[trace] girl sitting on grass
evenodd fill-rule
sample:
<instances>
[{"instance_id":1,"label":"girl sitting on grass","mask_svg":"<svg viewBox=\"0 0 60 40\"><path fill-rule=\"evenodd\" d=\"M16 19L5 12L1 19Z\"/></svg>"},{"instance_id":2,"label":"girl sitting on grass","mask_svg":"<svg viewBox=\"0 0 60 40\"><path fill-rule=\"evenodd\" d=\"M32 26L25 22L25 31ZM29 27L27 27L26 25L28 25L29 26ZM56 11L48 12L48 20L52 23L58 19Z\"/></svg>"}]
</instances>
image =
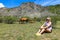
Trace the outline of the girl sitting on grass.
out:
<instances>
[{"instance_id":1,"label":"girl sitting on grass","mask_svg":"<svg viewBox=\"0 0 60 40\"><path fill-rule=\"evenodd\" d=\"M52 31L52 24L51 19L52 18L48 17L47 16L46 21L41 27L37 33L36 35L40 35L45 32L51 33Z\"/></svg>"}]
</instances>

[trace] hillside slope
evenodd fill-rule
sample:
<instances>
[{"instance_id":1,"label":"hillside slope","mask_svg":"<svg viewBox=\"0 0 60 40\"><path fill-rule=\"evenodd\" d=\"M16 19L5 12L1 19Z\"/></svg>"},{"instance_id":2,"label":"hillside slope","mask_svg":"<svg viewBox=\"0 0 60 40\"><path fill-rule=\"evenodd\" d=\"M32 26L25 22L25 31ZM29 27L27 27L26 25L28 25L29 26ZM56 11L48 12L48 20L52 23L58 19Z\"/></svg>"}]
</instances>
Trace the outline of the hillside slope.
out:
<instances>
[{"instance_id":1,"label":"hillside slope","mask_svg":"<svg viewBox=\"0 0 60 40\"><path fill-rule=\"evenodd\" d=\"M60 15L60 5L55 5L53 6L49 6L47 7L50 12L55 13L59 15Z\"/></svg>"},{"instance_id":2,"label":"hillside slope","mask_svg":"<svg viewBox=\"0 0 60 40\"><path fill-rule=\"evenodd\" d=\"M8 15L21 17L23 16L36 17L40 17L44 16L51 15L51 13L47 11L47 8L45 8L39 5L33 4L35 3L27 2L29 3L24 3L20 6L15 8L9 8L11 9L5 8L0 8L0 16L10 16Z\"/></svg>"}]
</instances>

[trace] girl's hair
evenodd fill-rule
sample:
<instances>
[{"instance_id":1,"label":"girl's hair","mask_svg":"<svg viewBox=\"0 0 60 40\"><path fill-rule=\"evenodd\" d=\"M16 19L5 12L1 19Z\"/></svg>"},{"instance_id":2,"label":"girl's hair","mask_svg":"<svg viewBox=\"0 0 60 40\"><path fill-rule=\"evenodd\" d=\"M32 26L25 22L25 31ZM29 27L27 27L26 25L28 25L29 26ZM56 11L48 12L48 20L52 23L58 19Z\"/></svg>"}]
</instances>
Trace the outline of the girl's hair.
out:
<instances>
[{"instance_id":1,"label":"girl's hair","mask_svg":"<svg viewBox=\"0 0 60 40\"><path fill-rule=\"evenodd\" d=\"M45 19L51 21L51 19L52 18L48 17Z\"/></svg>"}]
</instances>

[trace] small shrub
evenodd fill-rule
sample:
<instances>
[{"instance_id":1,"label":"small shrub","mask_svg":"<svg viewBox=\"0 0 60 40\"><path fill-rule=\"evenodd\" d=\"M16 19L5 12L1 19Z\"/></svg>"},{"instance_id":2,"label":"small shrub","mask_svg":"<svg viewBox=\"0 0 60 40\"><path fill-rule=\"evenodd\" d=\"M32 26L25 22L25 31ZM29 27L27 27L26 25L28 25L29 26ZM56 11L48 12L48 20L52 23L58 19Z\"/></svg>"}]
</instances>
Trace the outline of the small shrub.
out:
<instances>
[{"instance_id":1,"label":"small shrub","mask_svg":"<svg viewBox=\"0 0 60 40\"><path fill-rule=\"evenodd\" d=\"M0 23L4 22L3 21L3 17L0 17Z\"/></svg>"},{"instance_id":2,"label":"small shrub","mask_svg":"<svg viewBox=\"0 0 60 40\"><path fill-rule=\"evenodd\" d=\"M17 20L17 18L12 16L8 16L4 17L4 19L5 23L12 24Z\"/></svg>"},{"instance_id":3,"label":"small shrub","mask_svg":"<svg viewBox=\"0 0 60 40\"><path fill-rule=\"evenodd\" d=\"M53 27L55 27L57 22L57 17L55 16L51 16L52 24Z\"/></svg>"},{"instance_id":4,"label":"small shrub","mask_svg":"<svg viewBox=\"0 0 60 40\"><path fill-rule=\"evenodd\" d=\"M45 21L47 17L46 15L45 17L41 17L41 21Z\"/></svg>"},{"instance_id":5,"label":"small shrub","mask_svg":"<svg viewBox=\"0 0 60 40\"><path fill-rule=\"evenodd\" d=\"M36 21L40 22L41 20L41 18L37 18L37 20Z\"/></svg>"},{"instance_id":6,"label":"small shrub","mask_svg":"<svg viewBox=\"0 0 60 40\"><path fill-rule=\"evenodd\" d=\"M33 20L36 21L40 22L41 18L37 17L34 17Z\"/></svg>"},{"instance_id":7,"label":"small shrub","mask_svg":"<svg viewBox=\"0 0 60 40\"><path fill-rule=\"evenodd\" d=\"M60 21L60 16L57 16L57 20Z\"/></svg>"}]
</instances>

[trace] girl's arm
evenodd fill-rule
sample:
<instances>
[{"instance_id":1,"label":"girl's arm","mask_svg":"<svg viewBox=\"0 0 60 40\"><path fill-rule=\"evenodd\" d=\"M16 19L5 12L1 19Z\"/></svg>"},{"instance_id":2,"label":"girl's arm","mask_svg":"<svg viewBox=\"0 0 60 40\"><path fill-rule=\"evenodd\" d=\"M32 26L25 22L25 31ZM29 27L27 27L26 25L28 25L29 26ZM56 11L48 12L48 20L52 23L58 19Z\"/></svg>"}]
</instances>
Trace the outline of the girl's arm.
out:
<instances>
[{"instance_id":1,"label":"girl's arm","mask_svg":"<svg viewBox=\"0 0 60 40\"><path fill-rule=\"evenodd\" d=\"M51 26L51 22L49 22L49 24L44 28L49 28Z\"/></svg>"},{"instance_id":2,"label":"girl's arm","mask_svg":"<svg viewBox=\"0 0 60 40\"><path fill-rule=\"evenodd\" d=\"M45 23L40 27L43 28L45 24Z\"/></svg>"}]
</instances>

